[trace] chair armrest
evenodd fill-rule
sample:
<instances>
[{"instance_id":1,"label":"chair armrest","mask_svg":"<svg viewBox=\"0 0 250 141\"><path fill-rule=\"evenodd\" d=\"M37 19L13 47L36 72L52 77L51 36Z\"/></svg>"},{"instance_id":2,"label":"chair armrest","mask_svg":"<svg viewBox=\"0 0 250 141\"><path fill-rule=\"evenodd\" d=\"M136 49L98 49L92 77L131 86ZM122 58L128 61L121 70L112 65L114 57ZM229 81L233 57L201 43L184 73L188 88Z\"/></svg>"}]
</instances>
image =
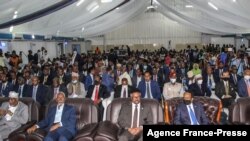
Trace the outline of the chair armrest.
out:
<instances>
[{"instance_id":1,"label":"chair armrest","mask_svg":"<svg viewBox=\"0 0 250 141\"><path fill-rule=\"evenodd\" d=\"M19 128L13 131L9 136L9 137L14 136L17 134L24 133L25 133L27 129L33 126L37 121L33 120L34 121L30 121L23 125Z\"/></svg>"},{"instance_id":2,"label":"chair armrest","mask_svg":"<svg viewBox=\"0 0 250 141\"><path fill-rule=\"evenodd\" d=\"M113 123L109 121L102 121L104 122L100 122L98 127L97 129L96 136L101 136L106 137L112 140L117 140L118 132L119 134L120 129L118 125Z\"/></svg>"},{"instance_id":3,"label":"chair armrest","mask_svg":"<svg viewBox=\"0 0 250 141\"><path fill-rule=\"evenodd\" d=\"M82 129L78 131L76 136L75 139L75 140L79 138L89 136L95 133L96 130L98 126L98 123L93 123L85 125Z\"/></svg>"}]
</instances>

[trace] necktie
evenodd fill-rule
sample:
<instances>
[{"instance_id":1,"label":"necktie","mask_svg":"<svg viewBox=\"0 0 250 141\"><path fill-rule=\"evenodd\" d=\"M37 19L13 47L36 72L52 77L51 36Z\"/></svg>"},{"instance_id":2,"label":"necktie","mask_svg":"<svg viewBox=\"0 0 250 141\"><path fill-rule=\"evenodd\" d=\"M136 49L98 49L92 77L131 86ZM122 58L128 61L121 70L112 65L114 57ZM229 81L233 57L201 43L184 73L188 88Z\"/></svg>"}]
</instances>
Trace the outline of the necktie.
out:
<instances>
[{"instance_id":1,"label":"necktie","mask_svg":"<svg viewBox=\"0 0 250 141\"><path fill-rule=\"evenodd\" d=\"M134 111L134 113L133 117L134 115L133 119L132 128L136 128L137 127L138 113L138 106L136 103Z\"/></svg>"},{"instance_id":2,"label":"necktie","mask_svg":"<svg viewBox=\"0 0 250 141\"><path fill-rule=\"evenodd\" d=\"M98 99L99 95L98 97L99 91L98 86L96 86L95 94L94 103L97 103Z\"/></svg>"},{"instance_id":3,"label":"necktie","mask_svg":"<svg viewBox=\"0 0 250 141\"><path fill-rule=\"evenodd\" d=\"M126 98L126 88L124 88L123 93L123 98Z\"/></svg>"},{"instance_id":4,"label":"necktie","mask_svg":"<svg viewBox=\"0 0 250 141\"><path fill-rule=\"evenodd\" d=\"M12 80L12 84L15 85L15 80Z\"/></svg>"},{"instance_id":5,"label":"necktie","mask_svg":"<svg viewBox=\"0 0 250 141\"><path fill-rule=\"evenodd\" d=\"M60 110L60 109L62 105L60 105L62 104L58 105L58 110Z\"/></svg>"},{"instance_id":6,"label":"necktie","mask_svg":"<svg viewBox=\"0 0 250 141\"><path fill-rule=\"evenodd\" d=\"M32 99L36 101L36 86L34 86L33 89L32 95Z\"/></svg>"},{"instance_id":7,"label":"necktie","mask_svg":"<svg viewBox=\"0 0 250 141\"><path fill-rule=\"evenodd\" d=\"M18 91L19 97L22 97L21 91L21 87L20 85Z\"/></svg>"},{"instance_id":8,"label":"necktie","mask_svg":"<svg viewBox=\"0 0 250 141\"><path fill-rule=\"evenodd\" d=\"M194 125L198 125L197 119L194 112L189 104L188 108L189 107L190 118L193 124Z\"/></svg>"},{"instance_id":9,"label":"necktie","mask_svg":"<svg viewBox=\"0 0 250 141\"><path fill-rule=\"evenodd\" d=\"M151 98L150 93L149 82L146 82L147 84L146 88L147 98Z\"/></svg>"},{"instance_id":10,"label":"necktie","mask_svg":"<svg viewBox=\"0 0 250 141\"><path fill-rule=\"evenodd\" d=\"M229 87L228 82L225 82L226 86L226 95L229 95Z\"/></svg>"},{"instance_id":11,"label":"necktie","mask_svg":"<svg viewBox=\"0 0 250 141\"><path fill-rule=\"evenodd\" d=\"M237 77L235 73L234 76L234 83L237 84Z\"/></svg>"}]
</instances>

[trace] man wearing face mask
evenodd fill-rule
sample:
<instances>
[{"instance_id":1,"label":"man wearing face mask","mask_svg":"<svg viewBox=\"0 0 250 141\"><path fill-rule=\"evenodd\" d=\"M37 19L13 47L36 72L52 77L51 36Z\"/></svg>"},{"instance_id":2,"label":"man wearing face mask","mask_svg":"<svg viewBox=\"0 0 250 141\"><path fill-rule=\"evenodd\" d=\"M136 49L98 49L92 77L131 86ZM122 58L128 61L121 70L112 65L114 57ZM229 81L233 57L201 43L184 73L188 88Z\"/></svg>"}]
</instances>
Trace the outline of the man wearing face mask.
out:
<instances>
[{"instance_id":1,"label":"man wearing face mask","mask_svg":"<svg viewBox=\"0 0 250 141\"><path fill-rule=\"evenodd\" d=\"M250 69L246 69L244 72L244 78L241 79L238 83L238 93L240 97L249 97L250 95Z\"/></svg>"},{"instance_id":2,"label":"man wearing face mask","mask_svg":"<svg viewBox=\"0 0 250 141\"><path fill-rule=\"evenodd\" d=\"M173 74L172 72L169 76L170 78L170 82L164 84L163 91L163 95L165 99L169 99L175 97L182 97L182 95L184 91L181 83L176 82L177 78L175 71Z\"/></svg>"},{"instance_id":3,"label":"man wearing face mask","mask_svg":"<svg viewBox=\"0 0 250 141\"><path fill-rule=\"evenodd\" d=\"M194 82L191 86L190 84L189 90L193 92L194 96L205 96L209 97L211 96L211 92L207 86L206 83L203 83L203 79L201 74L197 74L199 75L195 75L195 84Z\"/></svg>"},{"instance_id":4,"label":"man wearing face mask","mask_svg":"<svg viewBox=\"0 0 250 141\"><path fill-rule=\"evenodd\" d=\"M222 73L221 80L220 82L216 84L215 90L215 94L221 99L223 107L226 108L228 108L234 101L236 97L236 91L234 85L231 83L229 81L230 76L228 71L225 71Z\"/></svg>"},{"instance_id":5,"label":"man wearing face mask","mask_svg":"<svg viewBox=\"0 0 250 141\"><path fill-rule=\"evenodd\" d=\"M205 114L204 109L202 104L197 102L193 102L193 95L191 91L186 91L183 96L183 103L180 103L177 107L174 116L174 124L177 125L208 125L209 123L209 121L206 115Z\"/></svg>"},{"instance_id":6,"label":"man wearing face mask","mask_svg":"<svg viewBox=\"0 0 250 141\"><path fill-rule=\"evenodd\" d=\"M74 72L72 72L72 78L71 82L67 85L68 97L71 98L85 98L86 92L85 93L85 88L83 83L79 81L79 74Z\"/></svg>"}]
</instances>

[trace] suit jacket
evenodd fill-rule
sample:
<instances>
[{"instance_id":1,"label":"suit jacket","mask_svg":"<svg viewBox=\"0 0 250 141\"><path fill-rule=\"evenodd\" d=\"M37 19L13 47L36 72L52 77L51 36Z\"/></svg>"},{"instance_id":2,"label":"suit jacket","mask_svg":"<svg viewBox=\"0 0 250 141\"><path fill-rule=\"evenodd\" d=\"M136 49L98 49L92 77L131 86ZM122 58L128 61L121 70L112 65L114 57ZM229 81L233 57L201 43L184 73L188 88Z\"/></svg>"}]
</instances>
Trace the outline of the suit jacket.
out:
<instances>
[{"instance_id":1,"label":"suit jacket","mask_svg":"<svg viewBox=\"0 0 250 141\"><path fill-rule=\"evenodd\" d=\"M240 76L236 74L237 79L236 84L234 80L233 74L230 74L230 81L229 79L230 83L234 84L234 86L237 86L238 82L241 80L241 76Z\"/></svg>"},{"instance_id":2,"label":"suit jacket","mask_svg":"<svg viewBox=\"0 0 250 141\"><path fill-rule=\"evenodd\" d=\"M215 69L214 73L215 81L216 83L220 82L220 71L219 70L221 69ZM223 71L227 70L227 68L223 68Z\"/></svg>"},{"instance_id":3,"label":"suit jacket","mask_svg":"<svg viewBox=\"0 0 250 141\"><path fill-rule=\"evenodd\" d=\"M54 87L53 86L49 87L49 88L46 99L45 103L49 103L53 98L54 96ZM68 93L67 88L63 85L59 85L59 92L64 92L66 97L68 97Z\"/></svg>"},{"instance_id":4,"label":"suit jacket","mask_svg":"<svg viewBox=\"0 0 250 141\"><path fill-rule=\"evenodd\" d=\"M29 89L29 85L25 84L24 83L23 88L21 92L20 94L19 92L19 97L23 96L21 97L27 97L27 96ZM14 91L18 93L19 87L19 85L15 85L13 89Z\"/></svg>"},{"instance_id":5,"label":"suit jacket","mask_svg":"<svg viewBox=\"0 0 250 141\"><path fill-rule=\"evenodd\" d=\"M160 88L157 82L156 81L152 81L151 79L150 85L151 89L151 93L154 99L160 100L161 96L161 93ZM146 94L146 84L145 80L144 80L140 82L138 88L141 92L141 97L144 98Z\"/></svg>"},{"instance_id":6,"label":"suit jacket","mask_svg":"<svg viewBox=\"0 0 250 141\"><path fill-rule=\"evenodd\" d=\"M122 89L122 85L118 85L117 87L116 85L115 91L114 98L120 98L121 97ZM128 97L130 97L131 91L135 88L129 85L126 87L128 87L128 91L127 89L128 95L127 93Z\"/></svg>"},{"instance_id":7,"label":"suit jacket","mask_svg":"<svg viewBox=\"0 0 250 141\"><path fill-rule=\"evenodd\" d=\"M84 85L85 83L85 90L87 91L90 85L94 85L93 84L94 79L93 81L94 78L92 79L89 73L86 77L85 81Z\"/></svg>"},{"instance_id":8,"label":"suit jacket","mask_svg":"<svg viewBox=\"0 0 250 141\"><path fill-rule=\"evenodd\" d=\"M133 76L135 77L132 77L131 81L132 79L132 86L136 88L137 88L137 76ZM143 75L142 77L141 75L141 81L145 80L144 79ZM138 83L138 85L139 85L139 84Z\"/></svg>"},{"instance_id":9,"label":"suit jacket","mask_svg":"<svg viewBox=\"0 0 250 141\"><path fill-rule=\"evenodd\" d=\"M204 83L201 84L201 90L197 83L194 83L190 85L189 90L191 90L193 92L194 96L206 96L210 97L211 96L211 92L208 88L206 84Z\"/></svg>"},{"instance_id":10,"label":"suit jacket","mask_svg":"<svg viewBox=\"0 0 250 141\"><path fill-rule=\"evenodd\" d=\"M247 85L244 78L242 78L238 83L238 93L240 97L248 97L249 96L247 88Z\"/></svg>"},{"instance_id":11,"label":"suit jacket","mask_svg":"<svg viewBox=\"0 0 250 141\"><path fill-rule=\"evenodd\" d=\"M236 90L234 86L234 84L228 82L229 84L229 96L230 94L231 98L222 98L224 94L225 95L226 94L226 90L224 85L224 81L220 81L220 82L216 84L215 91L215 95L221 99L223 107L228 107L233 103L236 98Z\"/></svg>"},{"instance_id":12,"label":"suit jacket","mask_svg":"<svg viewBox=\"0 0 250 141\"><path fill-rule=\"evenodd\" d=\"M104 99L109 97L110 95L110 94L107 90L106 86L101 84L99 87L99 91L97 92L99 92L98 97L98 99L103 98ZM86 98L90 98L91 99L95 86L96 85L90 85L87 93Z\"/></svg>"},{"instance_id":13,"label":"suit jacket","mask_svg":"<svg viewBox=\"0 0 250 141\"><path fill-rule=\"evenodd\" d=\"M36 92L36 100L39 104L43 105L47 104L46 103L45 104L46 100L48 89L47 87L41 84L39 84ZM33 85L30 85L28 89L27 97L32 97L33 89Z\"/></svg>"},{"instance_id":14,"label":"suit jacket","mask_svg":"<svg viewBox=\"0 0 250 141\"><path fill-rule=\"evenodd\" d=\"M63 112L62 115L61 119L62 127L59 128L64 128L70 132L74 136L76 133L76 112L74 107L66 104L64 104ZM44 129L48 132L52 125L53 125L56 113L57 107L58 106L54 106L50 108L49 107L48 115L41 121L37 124L39 127Z\"/></svg>"},{"instance_id":15,"label":"suit jacket","mask_svg":"<svg viewBox=\"0 0 250 141\"><path fill-rule=\"evenodd\" d=\"M180 103L177 107L174 115L174 124L179 125L191 125L191 121L189 115L187 107L184 103ZM193 105L195 115L197 120L200 126L201 125L205 125L209 124L209 121L206 115L205 114L204 109L202 105L203 104L197 103L199 102L194 102Z\"/></svg>"},{"instance_id":16,"label":"suit jacket","mask_svg":"<svg viewBox=\"0 0 250 141\"><path fill-rule=\"evenodd\" d=\"M127 102L123 104L122 104L118 119L118 123L120 127L124 129L131 128L132 118L132 102ZM153 122L153 118L151 108L149 106L145 105L141 102L140 109L139 126L145 125L143 124L152 124Z\"/></svg>"},{"instance_id":17,"label":"suit jacket","mask_svg":"<svg viewBox=\"0 0 250 141\"><path fill-rule=\"evenodd\" d=\"M2 90L2 84L4 83L0 83L0 95L5 96L3 97L8 97L9 96L9 92L13 90L13 85L9 82L8 81L4 90Z\"/></svg>"},{"instance_id":18,"label":"suit jacket","mask_svg":"<svg viewBox=\"0 0 250 141\"><path fill-rule=\"evenodd\" d=\"M18 106L13 115L10 121L8 121L4 118L0 117L0 124L3 125L2 123L5 123L7 127L8 126L11 130L11 132L15 130L20 127L22 126L20 125L26 124L28 120L28 106L23 103L19 101L19 102ZM3 102L5 103L2 103L1 109L3 109L8 110L9 108L9 103L7 102Z\"/></svg>"},{"instance_id":19,"label":"suit jacket","mask_svg":"<svg viewBox=\"0 0 250 141\"><path fill-rule=\"evenodd\" d=\"M48 86L52 85L52 79L53 79L52 75L48 75L47 80L44 84L44 79L45 75L43 74L42 74L39 79L40 79L40 83Z\"/></svg>"}]
</instances>

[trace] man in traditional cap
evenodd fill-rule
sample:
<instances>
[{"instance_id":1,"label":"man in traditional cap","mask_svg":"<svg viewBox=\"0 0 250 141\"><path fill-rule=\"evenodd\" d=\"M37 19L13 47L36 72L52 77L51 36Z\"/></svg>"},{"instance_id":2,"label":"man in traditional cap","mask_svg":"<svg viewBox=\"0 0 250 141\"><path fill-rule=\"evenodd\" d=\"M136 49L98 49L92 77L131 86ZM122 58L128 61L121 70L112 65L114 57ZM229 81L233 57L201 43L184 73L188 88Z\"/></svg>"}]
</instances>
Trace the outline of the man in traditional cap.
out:
<instances>
[{"instance_id":1,"label":"man in traditional cap","mask_svg":"<svg viewBox=\"0 0 250 141\"><path fill-rule=\"evenodd\" d=\"M68 97L71 98L85 98L86 94L85 88L83 83L79 81L79 74L74 72L72 72L72 78L71 82L67 85Z\"/></svg>"},{"instance_id":2,"label":"man in traditional cap","mask_svg":"<svg viewBox=\"0 0 250 141\"><path fill-rule=\"evenodd\" d=\"M26 123L28 120L28 108L25 104L18 100L18 93L14 92L15 91L10 91L9 94L9 101L7 102L2 103L2 105L0 108L0 141L1 141L4 139L8 138L9 134L20 127L21 127L22 124L26 124Z\"/></svg>"},{"instance_id":3,"label":"man in traditional cap","mask_svg":"<svg viewBox=\"0 0 250 141\"><path fill-rule=\"evenodd\" d=\"M184 92L184 91L183 87L181 83L176 82L177 78L177 76L175 72L174 73L170 73L169 78L170 78L170 82L164 84L163 91L163 95L165 99L173 98L174 97L182 97L182 95Z\"/></svg>"},{"instance_id":4,"label":"man in traditional cap","mask_svg":"<svg viewBox=\"0 0 250 141\"><path fill-rule=\"evenodd\" d=\"M205 83L203 83L203 78L201 74L197 74L199 75L195 75L195 84L194 82L191 86L190 84L189 90L190 90L192 91L194 96L206 96L210 97L211 95L211 91L210 91Z\"/></svg>"}]
</instances>

